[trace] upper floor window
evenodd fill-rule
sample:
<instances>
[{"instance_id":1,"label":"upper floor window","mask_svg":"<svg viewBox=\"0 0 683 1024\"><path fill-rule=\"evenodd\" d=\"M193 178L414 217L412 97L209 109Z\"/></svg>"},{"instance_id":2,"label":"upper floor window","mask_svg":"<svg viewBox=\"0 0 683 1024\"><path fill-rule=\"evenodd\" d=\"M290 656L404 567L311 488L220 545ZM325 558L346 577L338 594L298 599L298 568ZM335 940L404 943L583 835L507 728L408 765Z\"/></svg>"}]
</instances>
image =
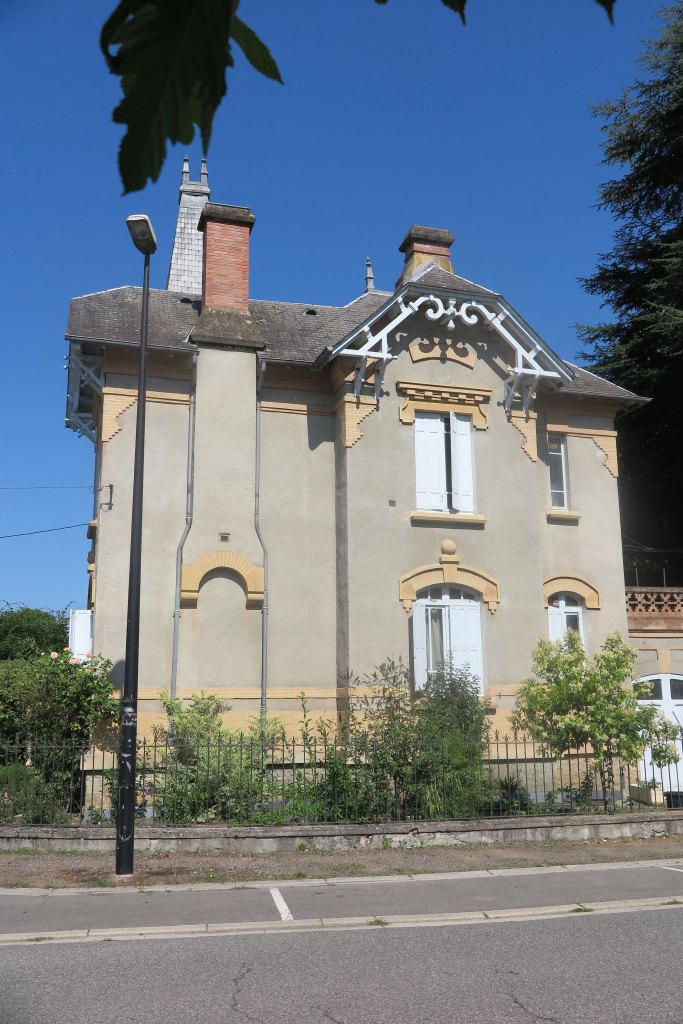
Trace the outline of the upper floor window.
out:
<instances>
[{"instance_id":1,"label":"upper floor window","mask_svg":"<svg viewBox=\"0 0 683 1024\"><path fill-rule=\"evenodd\" d=\"M558 434L548 434L548 443L550 478L551 507L557 509L567 509L569 505L567 464L567 451L566 436Z\"/></svg>"},{"instance_id":2,"label":"upper floor window","mask_svg":"<svg viewBox=\"0 0 683 1024\"><path fill-rule=\"evenodd\" d=\"M470 513L474 511L474 480L470 417L454 413L446 414L429 413L417 411L415 415L415 439L417 508L450 512Z\"/></svg>"},{"instance_id":3,"label":"upper floor window","mask_svg":"<svg viewBox=\"0 0 683 1024\"><path fill-rule=\"evenodd\" d=\"M566 632L571 629L578 633L584 641L582 606L582 602L577 596L567 593L555 593L548 600L549 639L554 642L563 640Z\"/></svg>"},{"instance_id":4,"label":"upper floor window","mask_svg":"<svg viewBox=\"0 0 683 1024\"><path fill-rule=\"evenodd\" d=\"M450 662L456 667L469 666L473 675L482 681L482 659L480 603L476 595L465 589L447 586L434 586L419 592L413 607L413 646L415 687L420 690L444 662Z\"/></svg>"}]
</instances>

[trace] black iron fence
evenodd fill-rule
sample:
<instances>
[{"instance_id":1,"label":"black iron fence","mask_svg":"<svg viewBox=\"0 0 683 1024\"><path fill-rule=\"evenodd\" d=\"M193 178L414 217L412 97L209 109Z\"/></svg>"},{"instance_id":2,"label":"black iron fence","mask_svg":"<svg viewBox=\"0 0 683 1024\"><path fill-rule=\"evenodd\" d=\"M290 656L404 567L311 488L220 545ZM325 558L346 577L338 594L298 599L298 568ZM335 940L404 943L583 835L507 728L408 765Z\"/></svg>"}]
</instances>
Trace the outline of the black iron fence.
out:
<instances>
[{"instance_id":1,"label":"black iron fence","mask_svg":"<svg viewBox=\"0 0 683 1024\"><path fill-rule=\"evenodd\" d=\"M340 823L454 819L683 808L683 762L658 769L646 753L635 765L610 764L600 775L590 749L577 749L556 760L527 738L494 736L483 741L463 735L427 745L402 741L394 747L367 739L346 745L324 740L230 734L213 740L140 743L138 752L137 809L140 824L179 825L210 823L239 825ZM117 757L111 750L65 743L0 743L0 822L79 826L111 823L116 815Z\"/></svg>"}]
</instances>

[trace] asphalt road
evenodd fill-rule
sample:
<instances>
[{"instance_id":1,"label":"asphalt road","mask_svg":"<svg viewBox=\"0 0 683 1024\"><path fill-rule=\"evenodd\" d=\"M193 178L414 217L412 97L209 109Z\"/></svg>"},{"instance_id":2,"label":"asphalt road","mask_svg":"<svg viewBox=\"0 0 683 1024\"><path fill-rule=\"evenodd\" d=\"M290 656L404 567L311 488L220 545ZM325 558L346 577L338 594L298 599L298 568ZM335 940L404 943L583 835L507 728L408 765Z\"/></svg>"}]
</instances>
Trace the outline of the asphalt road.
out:
<instances>
[{"instance_id":1,"label":"asphalt road","mask_svg":"<svg viewBox=\"0 0 683 1024\"><path fill-rule=\"evenodd\" d=\"M546 1021L555 1024L683 1024L683 993L678 966L683 960L683 860L566 868L514 870L400 878L289 882L144 891L0 891L0 1023L10 1024L97 1024L120 1020L130 1024L246 1021L258 1024L331 1022L335 1024L514 1022Z\"/></svg>"}]
</instances>

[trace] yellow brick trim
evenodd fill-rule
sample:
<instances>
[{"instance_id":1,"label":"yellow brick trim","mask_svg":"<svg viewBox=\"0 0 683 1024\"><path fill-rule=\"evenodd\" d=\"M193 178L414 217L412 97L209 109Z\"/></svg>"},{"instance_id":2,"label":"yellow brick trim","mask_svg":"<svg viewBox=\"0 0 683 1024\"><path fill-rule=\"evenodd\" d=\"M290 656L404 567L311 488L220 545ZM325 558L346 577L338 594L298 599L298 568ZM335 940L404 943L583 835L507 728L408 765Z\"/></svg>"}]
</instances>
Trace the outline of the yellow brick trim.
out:
<instances>
[{"instance_id":1,"label":"yellow brick trim","mask_svg":"<svg viewBox=\"0 0 683 1024\"><path fill-rule=\"evenodd\" d=\"M559 422L548 422L546 426L548 433L558 433L573 436L591 438L595 444L605 455L604 465L614 478L618 478L617 445L617 432L613 430L570 426L566 423Z\"/></svg>"},{"instance_id":2,"label":"yellow brick trim","mask_svg":"<svg viewBox=\"0 0 683 1024\"><path fill-rule=\"evenodd\" d=\"M301 403L282 402L265 400L261 402L261 410L267 412L306 415L325 415L330 416L334 414L334 409L330 406L318 406Z\"/></svg>"},{"instance_id":3,"label":"yellow brick trim","mask_svg":"<svg viewBox=\"0 0 683 1024\"><path fill-rule=\"evenodd\" d=\"M400 410L399 416L402 423L410 425L415 423L415 415L417 411L437 413L455 413L472 417L472 424L475 429L484 430L488 428L488 419L482 407L483 403L488 402L492 393L491 389L449 386L430 383L399 381L395 385L398 393L406 395L406 400Z\"/></svg>"},{"instance_id":4,"label":"yellow brick trim","mask_svg":"<svg viewBox=\"0 0 683 1024\"><path fill-rule=\"evenodd\" d=\"M509 420L513 425L525 439L522 449L532 462L538 461L537 440L537 415L534 411L526 413L520 410L513 410L508 415Z\"/></svg>"},{"instance_id":5,"label":"yellow brick trim","mask_svg":"<svg viewBox=\"0 0 683 1024\"><path fill-rule=\"evenodd\" d=\"M241 579L246 592L246 608L259 608L263 607L264 589L264 568L255 565L245 556L236 552L216 551L202 555L193 563L182 566L181 577L181 607L197 608L199 590L206 575L216 569L223 568L232 571Z\"/></svg>"},{"instance_id":6,"label":"yellow brick trim","mask_svg":"<svg viewBox=\"0 0 683 1024\"><path fill-rule=\"evenodd\" d=\"M350 448L363 436L359 428L360 423L376 410L376 400L367 396L361 396L358 400L352 395L345 395L335 408L340 426L342 443L345 448Z\"/></svg>"},{"instance_id":7,"label":"yellow brick trim","mask_svg":"<svg viewBox=\"0 0 683 1024\"><path fill-rule=\"evenodd\" d=\"M422 566L412 570L399 578L399 597L406 612L410 611L419 591L431 586L446 585L457 585L473 590L481 595L482 599L488 606L490 612L494 613L500 601L500 586L497 580L488 574L476 568L460 565L460 559L456 552L456 544L451 540L443 540L441 546L441 556L437 564Z\"/></svg>"},{"instance_id":8,"label":"yellow brick trim","mask_svg":"<svg viewBox=\"0 0 683 1024\"><path fill-rule=\"evenodd\" d=\"M102 442L109 442L121 429L120 416L136 403L136 394L122 391L114 391L110 389L105 389L103 395L101 437Z\"/></svg>"},{"instance_id":9,"label":"yellow brick trim","mask_svg":"<svg viewBox=\"0 0 683 1024\"><path fill-rule=\"evenodd\" d=\"M600 593L593 585L581 577L570 575L558 575L546 579L543 584L544 603L547 608L551 595L560 592L567 592L575 594L583 598L586 609L600 609Z\"/></svg>"},{"instance_id":10,"label":"yellow brick trim","mask_svg":"<svg viewBox=\"0 0 683 1024\"><path fill-rule=\"evenodd\" d=\"M120 416L137 402L137 388L119 388L105 387L103 391L102 424L102 441L107 442L120 432L121 428ZM189 397L187 393L166 391L147 390L146 399L148 403L189 405Z\"/></svg>"}]
</instances>

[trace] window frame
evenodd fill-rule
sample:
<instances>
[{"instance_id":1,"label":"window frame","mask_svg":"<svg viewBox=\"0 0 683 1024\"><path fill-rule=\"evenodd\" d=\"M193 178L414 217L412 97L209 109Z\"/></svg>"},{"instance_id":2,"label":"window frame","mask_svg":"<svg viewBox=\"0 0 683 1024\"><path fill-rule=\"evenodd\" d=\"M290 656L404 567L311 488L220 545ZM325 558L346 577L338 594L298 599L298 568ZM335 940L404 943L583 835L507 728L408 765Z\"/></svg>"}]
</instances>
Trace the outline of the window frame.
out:
<instances>
[{"instance_id":1,"label":"window frame","mask_svg":"<svg viewBox=\"0 0 683 1024\"><path fill-rule=\"evenodd\" d=\"M432 412L417 410L415 414L415 458L416 508L421 511L434 511L466 516L475 514L476 506L474 455L472 433L472 416L456 412Z\"/></svg>"},{"instance_id":2,"label":"window frame","mask_svg":"<svg viewBox=\"0 0 683 1024\"><path fill-rule=\"evenodd\" d=\"M569 480L567 450L567 435L553 432L547 434L548 442L549 472L550 506L552 510L568 510L570 506ZM553 467L559 463L562 480L562 490L553 487ZM551 451L551 443L557 443L560 447L559 454ZM555 494L562 494L562 504L556 504Z\"/></svg>"},{"instance_id":3,"label":"window frame","mask_svg":"<svg viewBox=\"0 0 683 1024\"><path fill-rule=\"evenodd\" d=\"M422 690L436 669L430 635L433 618L431 613L435 608L441 612L441 631L444 661L451 660L456 667L468 664L473 674L478 678L480 691L484 693L483 649L480 595L470 589L449 584L437 584L419 591L413 606L412 625L413 655L413 680L416 691ZM456 658L458 646L470 648L475 657Z\"/></svg>"},{"instance_id":4,"label":"window frame","mask_svg":"<svg viewBox=\"0 0 683 1024\"><path fill-rule=\"evenodd\" d=\"M559 591L549 596L547 609L548 613L548 631L549 639L553 642L563 640L568 630L575 627L567 625L567 616L576 614L578 621L578 633L585 647L585 634L583 617L584 607L584 601L580 595L566 591ZM561 633L558 628L559 618L563 619ZM552 604L557 599L559 604ZM566 600L570 598L571 604Z\"/></svg>"}]
</instances>

